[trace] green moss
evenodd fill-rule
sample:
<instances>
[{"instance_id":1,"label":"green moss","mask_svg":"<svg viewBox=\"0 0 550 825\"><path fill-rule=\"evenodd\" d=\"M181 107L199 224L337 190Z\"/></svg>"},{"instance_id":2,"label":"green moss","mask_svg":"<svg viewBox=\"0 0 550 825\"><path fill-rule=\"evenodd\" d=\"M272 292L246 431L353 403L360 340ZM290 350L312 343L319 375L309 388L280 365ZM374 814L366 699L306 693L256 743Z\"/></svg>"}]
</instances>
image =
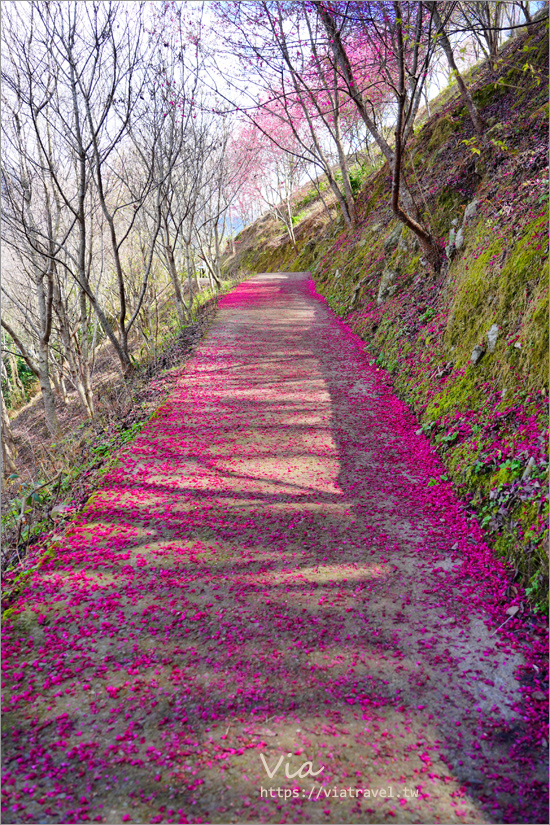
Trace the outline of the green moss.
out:
<instances>
[{"instance_id":1,"label":"green moss","mask_svg":"<svg viewBox=\"0 0 550 825\"><path fill-rule=\"evenodd\" d=\"M486 246L492 227L481 224L470 247L486 247L477 257L470 255L459 260L453 268L458 286L445 335L445 343L448 348L456 347L458 365L464 365L469 361L473 347L483 342L490 327L496 323L504 330L497 343L496 356L486 355L481 364L485 367L487 360L498 361L498 368L493 371L503 377L512 368L519 368L539 386L545 386L548 362L547 297L547 272L537 238L545 222L543 218L537 218L527 227L522 237L518 239L504 263L502 258L510 248L509 239L498 238ZM506 328L519 329L522 346L521 352L509 350L504 359L505 334ZM530 301L526 296L532 293Z\"/></svg>"},{"instance_id":2,"label":"green moss","mask_svg":"<svg viewBox=\"0 0 550 825\"><path fill-rule=\"evenodd\" d=\"M447 142L450 137L461 126L454 119L447 115L438 119L432 127L429 140L427 146L428 151L432 153L439 151Z\"/></svg>"},{"instance_id":3,"label":"green moss","mask_svg":"<svg viewBox=\"0 0 550 825\"><path fill-rule=\"evenodd\" d=\"M498 98L499 94L498 87L495 87L495 83L490 83L473 92L472 97L475 104L479 109L483 109L496 99Z\"/></svg>"},{"instance_id":4,"label":"green moss","mask_svg":"<svg viewBox=\"0 0 550 825\"><path fill-rule=\"evenodd\" d=\"M433 156L433 154L441 150L448 141L451 135L461 127L461 124L449 115L444 115L432 119L421 129L417 137L416 148L416 157L418 162L421 153L426 152Z\"/></svg>"},{"instance_id":5,"label":"green moss","mask_svg":"<svg viewBox=\"0 0 550 825\"><path fill-rule=\"evenodd\" d=\"M540 286L533 297L529 307L525 314L522 326L522 348L520 352L519 365L522 372L529 377L529 385L537 388L548 387L549 359L549 336L548 331L549 301L547 288Z\"/></svg>"},{"instance_id":6,"label":"green moss","mask_svg":"<svg viewBox=\"0 0 550 825\"><path fill-rule=\"evenodd\" d=\"M434 213L431 219L437 234L442 235L446 233L449 229L451 220L459 213L460 208L464 203L464 197L461 192L449 186L444 186L441 190L436 200Z\"/></svg>"},{"instance_id":7,"label":"green moss","mask_svg":"<svg viewBox=\"0 0 550 825\"><path fill-rule=\"evenodd\" d=\"M444 389L432 399L426 409L425 416L428 420L434 421L446 415L455 410L464 410L474 407L483 402L484 396L482 389L478 386L479 382L479 376L472 364L466 371L464 375L460 375L457 380L447 383Z\"/></svg>"},{"instance_id":8,"label":"green moss","mask_svg":"<svg viewBox=\"0 0 550 825\"><path fill-rule=\"evenodd\" d=\"M365 205L365 213L364 218L366 219L371 212L377 207L382 197L386 197L386 174L387 170L384 166L368 181L363 191L362 199Z\"/></svg>"},{"instance_id":9,"label":"green moss","mask_svg":"<svg viewBox=\"0 0 550 825\"><path fill-rule=\"evenodd\" d=\"M524 468L514 469L510 462L506 462L505 465L498 469L499 470L490 477L488 485L489 489L498 488L513 481L521 476Z\"/></svg>"}]
</instances>

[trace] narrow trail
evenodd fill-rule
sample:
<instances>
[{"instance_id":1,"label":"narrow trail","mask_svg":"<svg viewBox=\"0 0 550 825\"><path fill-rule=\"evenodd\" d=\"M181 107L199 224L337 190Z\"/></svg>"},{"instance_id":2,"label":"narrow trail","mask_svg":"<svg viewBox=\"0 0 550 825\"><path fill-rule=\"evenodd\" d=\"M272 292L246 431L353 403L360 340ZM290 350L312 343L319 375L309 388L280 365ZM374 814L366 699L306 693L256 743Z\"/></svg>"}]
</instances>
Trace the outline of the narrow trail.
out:
<instances>
[{"instance_id":1,"label":"narrow trail","mask_svg":"<svg viewBox=\"0 0 550 825\"><path fill-rule=\"evenodd\" d=\"M303 272L256 276L222 299L211 330L182 372L177 388L140 436L123 453L82 516L59 538L56 553L33 574L33 587L16 606L4 632L4 822L469 822L543 822L546 775L533 752L520 747L528 725L517 675L532 653L506 635L515 621L494 632L505 617L505 574L448 484L426 485L444 471L412 416L392 392L382 372L370 365L361 342L327 310Z\"/></svg>"}]
</instances>

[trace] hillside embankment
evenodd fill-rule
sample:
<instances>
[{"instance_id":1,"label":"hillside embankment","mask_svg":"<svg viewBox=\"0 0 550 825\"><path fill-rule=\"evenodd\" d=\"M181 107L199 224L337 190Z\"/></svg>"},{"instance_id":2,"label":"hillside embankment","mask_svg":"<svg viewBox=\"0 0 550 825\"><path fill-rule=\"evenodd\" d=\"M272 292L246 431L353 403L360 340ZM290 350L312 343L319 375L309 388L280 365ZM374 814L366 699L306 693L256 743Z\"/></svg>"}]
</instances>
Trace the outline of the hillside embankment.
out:
<instances>
[{"instance_id":1,"label":"hillside embankment","mask_svg":"<svg viewBox=\"0 0 550 825\"><path fill-rule=\"evenodd\" d=\"M282 235L274 217L266 214L237 238L237 254L226 260L226 271L311 270L317 287L330 306L364 341L374 363L390 374L395 390L417 416L420 428L437 447L447 472L428 481L433 487L451 479L456 492L467 501L497 555L507 563L510 573L509 596L518 598L522 610L527 599L535 610L548 610L548 444L548 32L545 24L504 45L495 72L483 64L472 71L467 81L487 128L484 142L477 139L455 86L445 91L417 132L409 149L405 175L419 210L447 253L440 273L429 272L414 236L394 218L390 206L391 177L387 165L366 173L365 167L354 172L365 175L357 202L360 217L356 229L345 229L324 193L324 204L315 189L303 190L294 199L296 248Z\"/></svg>"}]
</instances>

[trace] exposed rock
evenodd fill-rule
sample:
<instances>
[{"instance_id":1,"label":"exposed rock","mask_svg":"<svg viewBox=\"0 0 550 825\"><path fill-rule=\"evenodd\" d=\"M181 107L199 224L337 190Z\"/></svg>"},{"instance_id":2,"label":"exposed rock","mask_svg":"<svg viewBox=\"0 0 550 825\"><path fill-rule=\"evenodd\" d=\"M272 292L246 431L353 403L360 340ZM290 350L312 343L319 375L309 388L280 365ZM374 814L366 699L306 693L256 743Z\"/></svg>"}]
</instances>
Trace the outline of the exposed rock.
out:
<instances>
[{"instance_id":1,"label":"exposed rock","mask_svg":"<svg viewBox=\"0 0 550 825\"><path fill-rule=\"evenodd\" d=\"M390 257L397 247L403 230L403 225L399 222L396 227L392 231L386 238L383 245L385 257Z\"/></svg>"},{"instance_id":2,"label":"exposed rock","mask_svg":"<svg viewBox=\"0 0 550 825\"><path fill-rule=\"evenodd\" d=\"M352 293L350 304L350 310L352 310L355 306L359 296L360 290L369 279L368 276L359 281L355 286Z\"/></svg>"},{"instance_id":3,"label":"exposed rock","mask_svg":"<svg viewBox=\"0 0 550 825\"><path fill-rule=\"evenodd\" d=\"M454 361L449 361L441 366L435 373L435 378L441 378L449 374L452 370L454 366Z\"/></svg>"},{"instance_id":4,"label":"exposed rock","mask_svg":"<svg viewBox=\"0 0 550 825\"><path fill-rule=\"evenodd\" d=\"M499 328L497 324L493 324L490 329L487 333L488 351L490 353L494 352L496 344L498 338Z\"/></svg>"},{"instance_id":5,"label":"exposed rock","mask_svg":"<svg viewBox=\"0 0 550 825\"><path fill-rule=\"evenodd\" d=\"M341 275L340 270L336 269L334 277L336 281L338 279L342 276Z\"/></svg>"},{"instance_id":6,"label":"exposed rock","mask_svg":"<svg viewBox=\"0 0 550 825\"><path fill-rule=\"evenodd\" d=\"M531 455L522 476L522 481L525 481L529 479L535 469L536 469L535 460Z\"/></svg>"},{"instance_id":7,"label":"exposed rock","mask_svg":"<svg viewBox=\"0 0 550 825\"><path fill-rule=\"evenodd\" d=\"M72 514L75 509L72 505L65 503L58 503L52 508L50 512L51 518L55 521L65 517Z\"/></svg>"},{"instance_id":8,"label":"exposed rock","mask_svg":"<svg viewBox=\"0 0 550 825\"><path fill-rule=\"evenodd\" d=\"M466 207L463 218L463 225L476 215L479 204L479 200L475 199L469 203Z\"/></svg>"},{"instance_id":9,"label":"exposed rock","mask_svg":"<svg viewBox=\"0 0 550 825\"><path fill-rule=\"evenodd\" d=\"M453 256L455 249L456 232L454 228L451 228L449 235L449 240L445 247L445 252L448 259L451 260Z\"/></svg>"},{"instance_id":10,"label":"exposed rock","mask_svg":"<svg viewBox=\"0 0 550 825\"><path fill-rule=\"evenodd\" d=\"M476 345L473 350L471 357L471 361L474 365L478 363L484 355L485 351L484 347L480 345Z\"/></svg>"},{"instance_id":11,"label":"exposed rock","mask_svg":"<svg viewBox=\"0 0 550 825\"><path fill-rule=\"evenodd\" d=\"M379 287L377 299L377 304L380 305L395 292L396 288L395 281L397 277L397 273L393 270L389 269L385 269L382 274Z\"/></svg>"},{"instance_id":12,"label":"exposed rock","mask_svg":"<svg viewBox=\"0 0 550 825\"><path fill-rule=\"evenodd\" d=\"M463 229L461 228L457 231L455 241L455 246L456 250L461 250L464 244L464 238Z\"/></svg>"}]
</instances>

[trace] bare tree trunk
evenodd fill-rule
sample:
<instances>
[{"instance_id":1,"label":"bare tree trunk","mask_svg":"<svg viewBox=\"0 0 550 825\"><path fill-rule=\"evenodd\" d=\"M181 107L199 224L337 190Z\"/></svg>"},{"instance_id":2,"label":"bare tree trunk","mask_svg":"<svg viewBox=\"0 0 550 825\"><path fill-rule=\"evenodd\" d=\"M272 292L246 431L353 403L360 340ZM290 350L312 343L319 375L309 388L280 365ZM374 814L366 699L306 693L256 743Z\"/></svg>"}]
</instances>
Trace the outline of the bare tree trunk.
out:
<instances>
[{"instance_id":1,"label":"bare tree trunk","mask_svg":"<svg viewBox=\"0 0 550 825\"><path fill-rule=\"evenodd\" d=\"M214 226L214 232L215 246L216 258L215 262L216 268L216 284L218 288L221 288L221 260L219 236L217 221L215 221ZM233 256L235 253L232 225L230 217L231 244L232 242Z\"/></svg>"},{"instance_id":2,"label":"bare tree trunk","mask_svg":"<svg viewBox=\"0 0 550 825\"><path fill-rule=\"evenodd\" d=\"M56 395L57 395L65 406L68 402L68 397L65 383L62 369L62 365L56 365L52 362L51 369L51 377Z\"/></svg>"},{"instance_id":3,"label":"bare tree trunk","mask_svg":"<svg viewBox=\"0 0 550 825\"><path fill-rule=\"evenodd\" d=\"M80 289L79 299L80 301L80 350L81 354L80 361L81 374L83 389L83 395L90 420L93 420L95 413L94 402L90 366L90 350L88 338L89 331L88 326L89 320L86 295L84 290Z\"/></svg>"},{"instance_id":4,"label":"bare tree trunk","mask_svg":"<svg viewBox=\"0 0 550 825\"><path fill-rule=\"evenodd\" d=\"M191 255L191 262L193 274L197 290L197 294L200 294L201 290L201 287L197 271L195 264L194 255Z\"/></svg>"},{"instance_id":5,"label":"bare tree trunk","mask_svg":"<svg viewBox=\"0 0 550 825\"><path fill-rule=\"evenodd\" d=\"M461 97L469 113L475 131L478 136L483 137L485 132L485 124L479 113L471 95L459 71L455 61L453 51L440 16L435 0L430 0L425 4L433 10L433 18L439 34L441 44L446 56L452 75L456 78Z\"/></svg>"},{"instance_id":6,"label":"bare tree trunk","mask_svg":"<svg viewBox=\"0 0 550 825\"><path fill-rule=\"evenodd\" d=\"M186 323L187 317L186 311L175 261L174 253L166 220L164 220L164 247L167 266L174 290L175 303L179 321L182 325Z\"/></svg>"},{"instance_id":7,"label":"bare tree trunk","mask_svg":"<svg viewBox=\"0 0 550 825\"><path fill-rule=\"evenodd\" d=\"M314 5L326 31L335 60L340 68L341 76L346 85L347 93L355 104L368 132L371 136L388 162L391 170L395 164L395 154L383 133L383 126L379 129L375 121L369 112L361 91L355 79L351 63L341 38L339 29L334 18L325 4L318 0L314 0ZM416 215L417 211L411 194L405 181L402 176L400 183L400 188L403 201L409 211ZM402 148L404 148L406 138L412 129L415 116L409 118L404 133L404 142L402 134ZM415 100L411 101L413 115L418 107L420 96L419 89ZM349 226L353 223L352 218L349 214ZM399 163L400 173L403 165ZM417 221L413 221L414 225L418 225ZM403 59L403 53L399 56Z\"/></svg>"},{"instance_id":8,"label":"bare tree trunk","mask_svg":"<svg viewBox=\"0 0 550 825\"><path fill-rule=\"evenodd\" d=\"M229 209L229 215L230 233L231 253L234 257L235 251L234 234L232 218L231 209Z\"/></svg>"},{"instance_id":9,"label":"bare tree trunk","mask_svg":"<svg viewBox=\"0 0 550 825\"><path fill-rule=\"evenodd\" d=\"M3 374L9 388L10 400L11 407L15 405L25 398L25 390L19 375L17 360L13 352L5 352L5 360L9 368L9 372L6 367L6 363L2 361Z\"/></svg>"},{"instance_id":10,"label":"bare tree trunk","mask_svg":"<svg viewBox=\"0 0 550 825\"><path fill-rule=\"evenodd\" d=\"M5 402L3 392L0 386L1 418L2 452L2 474L6 476L11 473L16 473L17 470L14 458L15 456L15 444L8 412Z\"/></svg>"},{"instance_id":11,"label":"bare tree trunk","mask_svg":"<svg viewBox=\"0 0 550 825\"><path fill-rule=\"evenodd\" d=\"M395 140L394 158L392 172L392 209L395 215L407 226L412 230L418 239L427 261L433 271L437 272L441 269L442 257L437 240L432 237L412 216L403 210L399 203L402 174L402 144L404 109L406 101L405 68L401 2L393 2L396 17L397 53L399 69L398 90L398 111Z\"/></svg>"},{"instance_id":12,"label":"bare tree trunk","mask_svg":"<svg viewBox=\"0 0 550 825\"><path fill-rule=\"evenodd\" d=\"M343 215L344 221L349 228L353 227L347 204L345 199L337 183L332 176L332 174L327 174L327 177L329 185L336 197Z\"/></svg>"},{"instance_id":13,"label":"bare tree trunk","mask_svg":"<svg viewBox=\"0 0 550 825\"><path fill-rule=\"evenodd\" d=\"M48 294L45 293L44 288L43 278L37 278L37 299L40 322L40 332L38 344L38 376L43 398L47 426L52 436L59 437L61 433L56 410L54 396L50 380L49 365L49 344L51 332L53 293L53 274L50 269L48 273Z\"/></svg>"},{"instance_id":14,"label":"bare tree trunk","mask_svg":"<svg viewBox=\"0 0 550 825\"><path fill-rule=\"evenodd\" d=\"M351 228L356 227L357 219L354 197L350 182L348 164L346 154L343 147L341 139L338 114L336 112L335 117L335 140L338 153L340 170L342 174L344 191L349 222Z\"/></svg>"},{"instance_id":15,"label":"bare tree trunk","mask_svg":"<svg viewBox=\"0 0 550 825\"><path fill-rule=\"evenodd\" d=\"M10 375L4 362L3 357L0 363L0 378L6 383L9 396L12 401L15 394L15 390L11 380Z\"/></svg>"},{"instance_id":16,"label":"bare tree trunk","mask_svg":"<svg viewBox=\"0 0 550 825\"><path fill-rule=\"evenodd\" d=\"M49 430L52 436L59 437L61 433L56 410L53 390L50 382L49 365L49 347L41 340L38 347L38 378L43 399L46 421Z\"/></svg>"},{"instance_id":17,"label":"bare tree trunk","mask_svg":"<svg viewBox=\"0 0 550 825\"><path fill-rule=\"evenodd\" d=\"M427 90L427 86L425 84L423 92L426 108L426 112L428 119L431 118L431 113L429 99Z\"/></svg>"},{"instance_id":18,"label":"bare tree trunk","mask_svg":"<svg viewBox=\"0 0 550 825\"><path fill-rule=\"evenodd\" d=\"M324 3L314 0L313 4L316 8L329 38L331 48L339 65L350 96L355 103L368 131L374 139L387 160L391 163L393 154L390 147L377 128L369 114L365 105L362 94L355 80L351 64L341 39L339 31L334 19Z\"/></svg>"},{"instance_id":19,"label":"bare tree trunk","mask_svg":"<svg viewBox=\"0 0 550 825\"><path fill-rule=\"evenodd\" d=\"M14 354L10 353L8 358L8 362L10 366L11 376L14 387L17 392L19 400L22 400L25 396L25 389L19 375L18 368L17 360Z\"/></svg>"},{"instance_id":20,"label":"bare tree trunk","mask_svg":"<svg viewBox=\"0 0 550 825\"><path fill-rule=\"evenodd\" d=\"M193 293L193 274L191 264L190 245L186 241L185 245L186 263L187 275L188 289L189 295L188 299L189 313L189 318L192 310L194 294Z\"/></svg>"},{"instance_id":21,"label":"bare tree trunk","mask_svg":"<svg viewBox=\"0 0 550 825\"><path fill-rule=\"evenodd\" d=\"M94 413L93 393L90 384L87 339L87 325L82 323L82 292L81 295L80 310L81 332L84 325L84 331L79 347L76 333L71 337L70 322L66 311L58 284L56 284L54 290L54 304L60 327L60 335L64 348L72 384L76 389L89 421L94 419ZM59 389L66 404L67 402L62 372L60 370ZM84 313L86 313L85 296L84 297ZM88 386L84 377L87 373Z\"/></svg>"},{"instance_id":22,"label":"bare tree trunk","mask_svg":"<svg viewBox=\"0 0 550 825\"><path fill-rule=\"evenodd\" d=\"M15 331L3 317L1 323L3 327L10 336L19 350L24 360L39 381L44 403L46 414L46 420L48 428L52 435L58 437L60 433L52 387L50 382L49 369L48 346L42 342L39 348L38 360L35 360Z\"/></svg>"}]
</instances>

